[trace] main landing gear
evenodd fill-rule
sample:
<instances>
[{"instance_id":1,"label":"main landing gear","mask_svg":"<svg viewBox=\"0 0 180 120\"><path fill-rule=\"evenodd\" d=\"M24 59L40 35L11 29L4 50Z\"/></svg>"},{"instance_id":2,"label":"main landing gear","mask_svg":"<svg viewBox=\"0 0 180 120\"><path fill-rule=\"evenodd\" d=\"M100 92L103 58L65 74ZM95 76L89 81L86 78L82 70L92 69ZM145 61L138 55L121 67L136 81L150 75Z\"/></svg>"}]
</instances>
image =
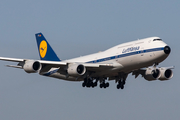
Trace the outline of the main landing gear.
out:
<instances>
[{"instance_id":1,"label":"main landing gear","mask_svg":"<svg viewBox=\"0 0 180 120\"><path fill-rule=\"evenodd\" d=\"M119 88L124 89L125 81L119 81L117 85L117 89L121 89Z\"/></svg>"},{"instance_id":2,"label":"main landing gear","mask_svg":"<svg viewBox=\"0 0 180 120\"><path fill-rule=\"evenodd\" d=\"M104 79L99 86L101 88L105 88L109 87L109 83L107 81L106 84Z\"/></svg>"},{"instance_id":3,"label":"main landing gear","mask_svg":"<svg viewBox=\"0 0 180 120\"><path fill-rule=\"evenodd\" d=\"M106 80L104 79L101 80L97 79L93 80L92 78L85 78L83 84L82 82L82 87L87 87L88 88L92 87L93 88L97 86L98 84L98 80L100 83L99 87L101 88L105 88L109 87L109 83L104 81Z\"/></svg>"},{"instance_id":4,"label":"main landing gear","mask_svg":"<svg viewBox=\"0 0 180 120\"><path fill-rule=\"evenodd\" d=\"M126 82L126 77L127 79L128 74L120 73L118 77L116 78L116 82L118 82L117 87L117 89L121 89L119 88L124 89L124 86Z\"/></svg>"},{"instance_id":5,"label":"main landing gear","mask_svg":"<svg viewBox=\"0 0 180 120\"><path fill-rule=\"evenodd\" d=\"M99 81L100 84L99 85L100 88L105 88L109 87L109 82L106 82L107 78L94 78L96 79L90 78L85 78L83 83L82 84L83 87L87 87L88 88L92 87L93 88L97 86ZM123 73L119 73L119 74L116 78L116 83L119 83L117 85L117 89L124 89L124 86L126 82L126 77L127 79L128 74Z\"/></svg>"},{"instance_id":6,"label":"main landing gear","mask_svg":"<svg viewBox=\"0 0 180 120\"><path fill-rule=\"evenodd\" d=\"M98 83L97 79L94 83L92 78L85 78L83 83L82 84L83 87L88 87L88 88L92 87L93 88L97 86L97 81Z\"/></svg>"}]
</instances>

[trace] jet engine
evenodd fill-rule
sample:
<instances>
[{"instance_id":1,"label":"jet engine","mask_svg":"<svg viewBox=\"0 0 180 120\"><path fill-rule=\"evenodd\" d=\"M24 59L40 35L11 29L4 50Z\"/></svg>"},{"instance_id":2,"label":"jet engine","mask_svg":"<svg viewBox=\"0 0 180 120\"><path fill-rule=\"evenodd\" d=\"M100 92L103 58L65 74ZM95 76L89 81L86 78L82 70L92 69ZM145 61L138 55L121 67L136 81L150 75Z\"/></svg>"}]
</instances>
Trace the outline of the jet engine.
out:
<instances>
[{"instance_id":1,"label":"jet engine","mask_svg":"<svg viewBox=\"0 0 180 120\"><path fill-rule=\"evenodd\" d=\"M164 67L160 68L159 69L161 73L161 75L159 79L160 80L162 81L171 79L173 77L173 73L171 69L163 68Z\"/></svg>"},{"instance_id":2,"label":"jet engine","mask_svg":"<svg viewBox=\"0 0 180 120\"><path fill-rule=\"evenodd\" d=\"M40 62L31 60L27 60L29 61L25 61L25 64L23 66L24 71L28 73L36 73L41 67L41 66Z\"/></svg>"},{"instance_id":3,"label":"jet engine","mask_svg":"<svg viewBox=\"0 0 180 120\"><path fill-rule=\"evenodd\" d=\"M85 69L84 65L80 64L69 64L68 67L67 71L69 75L76 76L84 75L85 71L86 73L86 67Z\"/></svg>"},{"instance_id":4,"label":"jet engine","mask_svg":"<svg viewBox=\"0 0 180 120\"><path fill-rule=\"evenodd\" d=\"M147 68L147 70L145 72L144 78L149 81L157 80L161 75L161 73L159 69L149 68Z\"/></svg>"}]
</instances>

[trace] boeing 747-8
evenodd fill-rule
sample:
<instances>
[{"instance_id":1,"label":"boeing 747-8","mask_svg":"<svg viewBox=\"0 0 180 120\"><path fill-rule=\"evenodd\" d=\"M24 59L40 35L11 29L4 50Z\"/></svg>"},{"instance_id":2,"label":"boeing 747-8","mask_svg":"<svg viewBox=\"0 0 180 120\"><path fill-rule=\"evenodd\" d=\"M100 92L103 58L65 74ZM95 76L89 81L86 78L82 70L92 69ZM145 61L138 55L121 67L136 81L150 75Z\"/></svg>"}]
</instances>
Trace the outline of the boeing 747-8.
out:
<instances>
[{"instance_id":1,"label":"boeing 747-8","mask_svg":"<svg viewBox=\"0 0 180 120\"><path fill-rule=\"evenodd\" d=\"M132 73L137 78L139 74L145 79L149 81L158 80L162 81L172 79L173 75L172 69L175 67L158 67L156 66L167 58L171 51L170 47L165 43L163 42L161 38L157 37L152 37L134 41L117 45L113 47L102 52L92 54L88 55L67 60L62 60L58 58L58 57L48 42L45 38L42 33L35 34L37 42L38 49L40 57L40 60L24 59L10 58L4 57L0 57L0 60L10 61L19 63L16 65L6 65L9 67L19 68L24 69L25 72L30 73L38 73L44 76L52 77L69 81L83 81L82 84L83 87L95 87L99 84L100 88L105 88L109 87L109 82L106 81L115 80L117 84L117 89L123 89L126 82L126 77L127 79L128 74Z\"/></svg>"}]
</instances>

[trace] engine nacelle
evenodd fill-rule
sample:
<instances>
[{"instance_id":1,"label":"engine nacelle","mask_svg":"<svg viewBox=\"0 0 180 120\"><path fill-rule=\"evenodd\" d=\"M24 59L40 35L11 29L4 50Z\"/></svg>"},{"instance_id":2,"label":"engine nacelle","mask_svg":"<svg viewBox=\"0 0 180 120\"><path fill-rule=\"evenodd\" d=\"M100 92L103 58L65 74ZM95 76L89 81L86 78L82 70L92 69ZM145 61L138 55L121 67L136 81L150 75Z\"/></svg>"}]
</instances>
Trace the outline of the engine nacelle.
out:
<instances>
[{"instance_id":1,"label":"engine nacelle","mask_svg":"<svg viewBox=\"0 0 180 120\"><path fill-rule=\"evenodd\" d=\"M157 80L160 76L161 74L159 69L156 69L156 70L153 68L147 68L146 72L145 73L144 78L149 81Z\"/></svg>"},{"instance_id":2,"label":"engine nacelle","mask_svg":"<svg viewBox=\"0 0 180 120\"><path fill-rule=\"evenodd\" d=\"M171 79L173 77L173 73L171 69L161 68L160 67L161 75L159 79L159 80L163 81Z\"/></svg>"},{"instance_id":3,"label":"engine nacelle","mask_svg":"<svg viewBox=\"0 0 180 120\"><path fill-rule=\"evenodd\" d=\"M86 70L87 69L83 66L85 65L79 64L69 64L68 67L67 71L69 75L74 76L80 76L85 74Z\"/></svg>"},{"instance_id":4,"label":"engine nacelle","mask_svg":"<svg viewBox=\"0 0 180 120\"><path fill-rule=\"evenodd\" d=\"M28 73L35 73L41 68L41 64L37 61L30 60L26 61L25 62L25 63L23 67L24 71Z\"/></svg>"}]
</instances>

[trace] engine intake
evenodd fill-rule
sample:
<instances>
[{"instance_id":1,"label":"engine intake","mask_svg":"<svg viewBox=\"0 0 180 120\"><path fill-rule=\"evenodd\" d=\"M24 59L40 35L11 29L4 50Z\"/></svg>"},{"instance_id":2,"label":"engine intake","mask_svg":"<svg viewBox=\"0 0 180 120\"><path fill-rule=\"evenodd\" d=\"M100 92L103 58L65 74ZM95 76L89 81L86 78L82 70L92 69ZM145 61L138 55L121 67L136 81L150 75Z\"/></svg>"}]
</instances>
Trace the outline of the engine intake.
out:
<instances>
[{"instance_id":1,"label":"engine intake","mask_svg":"<svg viewBox=\"0 0 180 120\"><path fill-rule=\"evenodd\" d=\"M67 71L69 75L75 76L84 75L85 71L86 73L86 67L85 69L84 65L80 64L69 64L68 67Z\"/></svg>"},{"instance_id":2,"label":"engine intake","mask_svg":"<svg viewBox=\"0 0 180 120\"><path fill-rule=\"evenodd\" d=\"M27 61L26 61L23 67L24 71L28 73L35 73L41 68L41 64L37 61L29 60Z\"/></svg>"},{"instance_id":3,"label":"engine intake","mask_svg":"<svg viewBox=\"0 0 180 120\"><path fill-rule=\"evenodd\" d=\"M144 78L149 81L151 81L156 80L160 77L161 73L159 69L156 69L156 70L152 68L147 68L146 72L145 73Z\"/></svg>"},{"instance_id":4,"label":"engine intake","mask_svg":"<svg viewBox=\"0 0 180 120\"><path fill-rule=\"evenodd\" d=\"M160 78L158 79L162 81L171 79L173 77L173 73L171 69L161 68L160 67L161 74Z\"/></svg>"}]
</instances>

